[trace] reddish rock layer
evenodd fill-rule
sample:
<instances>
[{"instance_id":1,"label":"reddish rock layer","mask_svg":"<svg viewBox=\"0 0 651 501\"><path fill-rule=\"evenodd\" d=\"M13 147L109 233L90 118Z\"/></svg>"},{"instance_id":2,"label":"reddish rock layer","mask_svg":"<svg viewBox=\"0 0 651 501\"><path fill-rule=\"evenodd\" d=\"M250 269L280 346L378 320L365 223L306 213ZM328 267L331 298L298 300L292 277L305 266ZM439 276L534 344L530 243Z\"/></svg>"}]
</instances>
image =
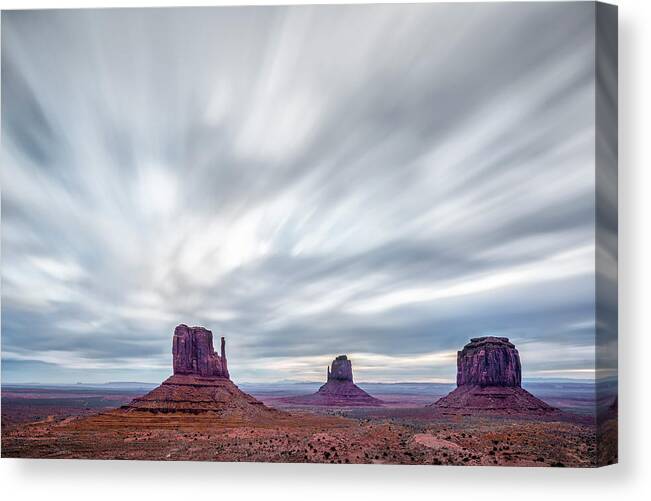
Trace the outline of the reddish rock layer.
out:
<instances>
[{"instance_id":1,"label":"reddish rock layer","mask_svg":"<svg viewBox=\"0 0 651 501\"><path fill-rule=\"evenodd\" d=\"M288 397L282 401L289 403L304 405L350 407L371 406L381 406L383 402L377 398L373 397L350 381L333 382L331 381L322 386L317 392L311 395L292 397Z\"/></svg>"},{"instance_id":2,"label":"reddish rock layer","mask_svg":"<svg viewBox=\"0 0 651 501\"><path fill-rule=\"evenodd\" d=\"M338 355L327 370L327 381L353 381L352 364L350 360L348 360L346 355Z\"/></svg>"},{"instance_id":3,"label":"reddish rock layer","mask_svg":"<svg viewBox=\"0 0 651 501\"><path fill-rule=\"evenodd\" d=\"M521 387L521 365L518 352L514 345L506 337L483 337L472 339L457 355L457 386L469 385Z\"/></svg>"},{"instance_id":4,"label":"reddish rock layer","mask_svg":"<svg viewBox=\"0 0 651 501\"><path fill-rule=\"evenodd\" d=\"M225 378L206 378L190 375L172 375L159 386L144 396L135 399L130 403L121 408L127 412L142 411L156 414L181 413L197 414L210 413L231 417L235 416L253 418L263 414L277 412L266 407L253 397L243 392L231 381Z\"/></svg>"},{"instance_id":5,"label":"reddish rock layer","mask_svg":"<svg viewBox=\"0 0 651 501\"><path fill-rule=\"evenodd\" d=\"M225 352L225 339L221 337L221 356L214 352L212 332L202 327L192 327L182 324L175 328L173 339L173 374L193 374L205 377L229 377Z\"/></svg>"},{"instance_id":6,"label":"reddish rock layer","mask_svg":"<svg viewBox=\"0 0 651 501\"><path fill-rule=\"evenodd\" d=\"M440 399L433 405L440 410L447 411L457 414L466 412L475 414L484 412L506 414L546 414L558 411L520 387L488 386L460 386L446 396Z\"/></svg>"}]
</instances>

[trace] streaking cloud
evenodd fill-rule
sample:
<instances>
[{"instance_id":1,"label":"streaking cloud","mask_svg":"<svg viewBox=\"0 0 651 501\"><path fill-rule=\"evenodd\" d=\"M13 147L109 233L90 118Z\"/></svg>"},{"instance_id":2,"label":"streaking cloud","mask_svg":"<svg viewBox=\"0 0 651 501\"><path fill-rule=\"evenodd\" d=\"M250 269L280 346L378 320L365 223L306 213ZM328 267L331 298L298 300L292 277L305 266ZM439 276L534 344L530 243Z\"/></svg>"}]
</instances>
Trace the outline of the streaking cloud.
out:
<instances>
[{"instance_id":1,"label":"streaking cloud","mask_svg":"<svg viewBox=\"0 0 651 501\"><path fill-rule=\"evenodd\" d=\"M594 125L594 28L585 12L591 5L549 3L499 5L402 5L38 11L2 13L2 340L3 380L64 382L126 379L158 381L169 372L170 334L177 323L203 325L228 338L233 376L240 381L285 379L322 380L324 367L336 354L349 353L361 381L433 381L454 379L456 353L472 336L508 335L520 349L526 376L594 377L595 222Z\"/></svg>"}]
</instances>

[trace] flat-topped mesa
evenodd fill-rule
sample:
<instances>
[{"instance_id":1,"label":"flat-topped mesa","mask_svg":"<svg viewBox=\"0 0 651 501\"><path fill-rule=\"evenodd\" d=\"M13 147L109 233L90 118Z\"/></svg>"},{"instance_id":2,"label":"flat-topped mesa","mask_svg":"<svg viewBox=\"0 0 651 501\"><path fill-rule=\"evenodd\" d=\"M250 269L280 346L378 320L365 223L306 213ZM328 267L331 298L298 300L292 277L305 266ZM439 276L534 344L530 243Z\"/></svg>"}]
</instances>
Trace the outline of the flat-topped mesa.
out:
<instances>
[{"instance_id":1,"label":"flat-topped mesa","mask_svg":"<svg viewBox=\"0 0 651 501\"><path fill-rule=\"evenodd\" d=\"M514 345L506 337L495 337L490 336L474 338L457 353L457 386L478 386L521 387L521 366L519 354Z\"/></svg>"},{"instance_id":2,"label":"flat-topped mesa","mask_svg":"<svg viewBox=\"0 0 651 501\"><path fill-rule=\"evenodd\" d=\"M353 381L352 364L346 355L340 355L335 358L330 366L328 366L327 375L327 381Z\"/></svg>"},{"instance_id":3,"label":"flat-topped mesa","mask_svg":"<svg viewBox=\"0 0 651 501\"><path fill-rule=\"evenodd\" d=\"M561 412L521 388L521 364L518 351L508 338L488 336L489 337L472 338L457 355L457 388L444 397L429 405L446 414L460 414L467 415L480 414L554 416Z\"/></svg>"},{"instance_id":4,"label":"flat-topped mesa","mask_svg":"<svg viewBox=\"0 0 651 501\"><path fill-rule=\"evenodd\" d=\"M213 335L211 331L202 327L189 327L184 324L176 326L173 337L173 374L178 375L198 375L204 377L218 377L229 378L225 348L225 339L221 337L221 356L215 353L213 346Z\"/></svg>"}]
</instances>

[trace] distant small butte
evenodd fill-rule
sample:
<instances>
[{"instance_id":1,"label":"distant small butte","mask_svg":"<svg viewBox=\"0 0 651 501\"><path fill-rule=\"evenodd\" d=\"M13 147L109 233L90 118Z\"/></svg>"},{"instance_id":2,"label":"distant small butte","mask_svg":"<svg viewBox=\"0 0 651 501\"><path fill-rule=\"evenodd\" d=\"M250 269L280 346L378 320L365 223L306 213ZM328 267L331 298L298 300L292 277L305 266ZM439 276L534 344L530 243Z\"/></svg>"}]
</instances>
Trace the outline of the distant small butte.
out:
<instances>
[{"instance_id":1,"label":"distant small butte","mask_svg":"<svg viewBox=\"0 0 651 501\"><path fill-rule=\"evenodd\" d=\"M372 396L357 386L353 381L352 363L347 357L347 355L339 355L333 361L331 365L327 369L327 378L326 382L315 394L284 398L282 401L286 403L303 405L355 407L362 406L381 406L383 401Z\"/></svg>"}]
</instances>

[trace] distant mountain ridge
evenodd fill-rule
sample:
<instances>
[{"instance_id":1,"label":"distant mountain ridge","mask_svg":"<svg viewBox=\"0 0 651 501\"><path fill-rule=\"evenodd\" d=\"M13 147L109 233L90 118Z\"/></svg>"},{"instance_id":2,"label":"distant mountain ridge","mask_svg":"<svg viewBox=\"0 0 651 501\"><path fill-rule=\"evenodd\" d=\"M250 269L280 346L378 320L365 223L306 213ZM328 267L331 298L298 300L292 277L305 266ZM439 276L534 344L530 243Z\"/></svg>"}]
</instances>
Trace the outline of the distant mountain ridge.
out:
<instances>
[{"instance_id":1,"label":"distant mountain ridge","mask_svg":"<svg viewBox=\"0 0 651 501\"><path fill-rule=\"evenodd\" d=\"M159 383L152 382L136 381L113 381L92 383L91 382L51 383L33 382L2 382L4 386L12 385L15 386L85 386L144 387L155 386ZM593 384L598 380L592 379L576 378L523 378L523 385L529 384L542 383ZM244 382L239 384L243 386L283 386L302 385L306 386L315 385L319 386L323 382L315 381L305 381L286 379L268 382ZM361 381L358 385L393 386L399 385L404 386L440 385L443 386L455 384L452 381L448 382L410 381L400 382L383 382ZM599 382L612 381L616 381L616 378L598 379Z\"/></svg>"}]
</instances>

